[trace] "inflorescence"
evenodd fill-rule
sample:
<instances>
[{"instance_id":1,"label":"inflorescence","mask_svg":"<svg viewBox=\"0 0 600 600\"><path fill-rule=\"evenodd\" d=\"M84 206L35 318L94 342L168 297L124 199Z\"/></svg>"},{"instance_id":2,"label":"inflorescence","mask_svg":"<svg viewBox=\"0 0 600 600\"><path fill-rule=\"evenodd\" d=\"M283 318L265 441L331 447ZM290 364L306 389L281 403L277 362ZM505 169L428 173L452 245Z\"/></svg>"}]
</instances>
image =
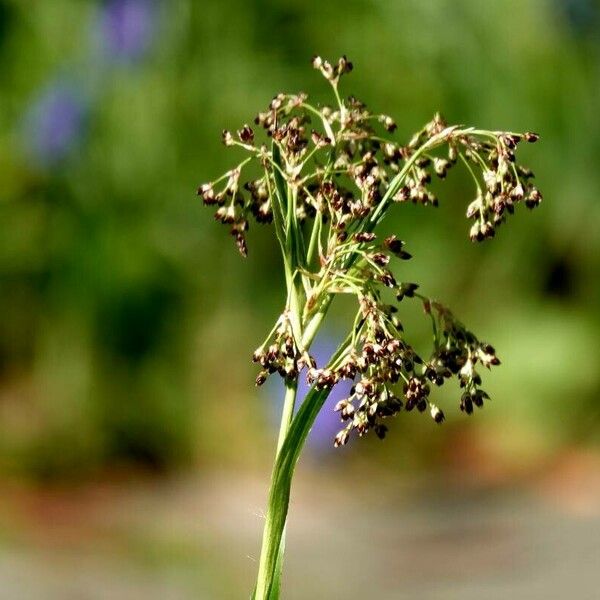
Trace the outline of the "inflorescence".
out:
<instances>
[{"instance_id":1,"label":"inflorescence","mask_svg":"<svg viewBox=\"0 0 600 600\"><path fill-rule=\"evenodd\" d=\"M444 422L444 413L430 399L431 386L440 386L454 376L461 386L460 409L469 415L487 399L477 368L500 364L494 349L465 328L447 308L419 293L417 283L398 281L391 268L392 261L411 259L403 241L394 235L381 240L374 231L392 205L408 202L437 206L438 199L429 186L434 177L444 179L451 168L461 162L474 180L476 193L465 214L472 222L469 234L473 242L491 238L520 202L533 209L543 198L532 182L534 173L516 162L515 151L520 142L537 142L537 134L480 130L471 127L449 126L438 113L404 146L391 137L398 126L390 116L371 113L364 103L352 96L342 99L338 87L341 77L352 70L352 64L343 56L335 65L316 56L312 64L331 84L335 98L334 106L314 106L305 93L277 95L254 120L258 132L246 124L235 133L223 131L224 144L244 150L249 156L221 177L198 188L205 204L216 206L215 219L228 226L242 256L247 254L246 236L250 220L274 226L284 259L288 284L288 303L266 340L253 355L261 369L255 382L260 386L272 372L288 380L297 379L304 368L309 382L318 389L330 389L343 378L354 382L350 396L335 405L344 425L335 438L335 446L346 444L353 429L361 436L371 429L382 439L388 430L383 420L402 410L428 412L436 423ZM357 312L345 351L329 365L318 367L309 351L314 331L336 294L351 294L357 298ZM398 307L405 298L420 301L432 324L433 348L429 357L420 356L405 338Z\"/></svg>"}]
</instances>

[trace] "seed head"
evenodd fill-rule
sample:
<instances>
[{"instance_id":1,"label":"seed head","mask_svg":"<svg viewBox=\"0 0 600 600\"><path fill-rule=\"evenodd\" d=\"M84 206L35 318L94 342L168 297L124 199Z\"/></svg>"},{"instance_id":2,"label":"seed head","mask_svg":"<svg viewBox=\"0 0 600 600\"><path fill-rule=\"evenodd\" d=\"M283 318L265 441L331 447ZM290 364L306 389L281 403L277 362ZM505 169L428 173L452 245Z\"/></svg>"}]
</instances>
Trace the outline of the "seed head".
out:
<instances>
[{"instance_id":1,"label":"seed head","mask_svg":"<svg viewBox=\"0 0 600 600\"><path fill-rule=\"evenodd\" d=\"M343 429L336 434L334 441L334 447L338 448L339 447L344 445L348 442L349 436L349 432L347 429Z\"/></svg>"},{"instance_id":2,"label":"seed head","mask_svg":"<svg viewBox=\"0 0 600 600\"><path fill-rule=\"evenodd\" d=\"M393 234L378 242L375 231L389 210L400 210L398 205L406 202L435 207L440 203L430 184L435 176L443 180L452 167L466 161L476 191L465 212L470 223L469 238L479 242L495 237L497 231L516 211L520 203L531 209L541 204L542 194L533 184L534 173L518 161L519 143L538 141L538 134L489 131L463 126L449 126L439 112L403 145L390 137L398 127L391 116L373 113L357 97L340 94L340 78L354 69L346 56L330 62L316 55L311 62L332 87L332 104L314 104L306 93L277 93L254 120L256 131L246 123L233 133L223 131L223 143L246 153L248 157L218 179L201 185L196 191L206 205L214 205L216 221L226 225L240 254L246 256L250 221L273 226L285 262L290 296L273 330L252 357L261 368L255 381L259 386L274 372L289 382L303 374L314 388L327 391L342 379L355 382L350 395L334 407L346 425L335 437L335 447L346 444L352 431L361 436L371 431L383 439L388 429L382 421L402 411L429 412L434 421L442 423L445 413L430 401L431 391L455 376L461 388L460 409L469 415L489 398L481 388L481 371L501 364L493 347L480 341L443 305L418 293L418 283L398 282L391 269L391 258L411 259L402 240ZM356 312L348 346L329 364L318 365L308 352L316 315L322 315L338 293L355 298ZM428 355L417 353L405 333L397 303L412 300L419 302L431 323L434 343Z\"/></svg>"},{"instance_id":3,"label":"seed head","mask_svg":"<svg viewBox=\"0 0 600 600\"><path fill-rule=\"evenodd\" d=\"M532 132L526 132L523 136L526 141L530 143L534 143L538 141L540 136L536 133Z\"/></svg>"}]
</instances>

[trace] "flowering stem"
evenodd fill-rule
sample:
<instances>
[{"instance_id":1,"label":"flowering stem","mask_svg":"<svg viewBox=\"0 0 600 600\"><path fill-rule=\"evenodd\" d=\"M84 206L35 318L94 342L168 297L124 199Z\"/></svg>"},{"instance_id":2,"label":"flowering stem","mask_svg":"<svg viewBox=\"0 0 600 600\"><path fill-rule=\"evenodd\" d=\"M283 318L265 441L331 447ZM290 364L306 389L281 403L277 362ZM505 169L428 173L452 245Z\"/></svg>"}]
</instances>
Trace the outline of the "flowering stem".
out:
<instances>
[{"instance_id":1,"label":"flowering stem","mask_svg":"<svg viewBox=\"0 0 600 600\"><path fill-rule=\"evenodd\" d=\"M235 134L224 130L223 143L251 153L263 174L257 179L239 180L248 159L212 183L202 185L198 191L206 204L216 206L215 218L229 227L240 254L247 255L246 234L251 216L259 223L272 223L283 258L287 297L284 310L264 342L252 357L261 366L255 384L262 385L270 374L277 373L285 380L285 395L264 528L257 583L252 597L256 600L278 600L292 476L304 442L332 387L342 379L357 381L349 397L335 404L344 425L333 440L336 447L346 444L352 432L361 436L372 430L383 440L388 427L381 421L404 410L429 411L436 424L444 420L443 412L429 400L431 385L439 386L454 375L464 390L460 402L461 411L471 414L474 406L481 408L489 396L480 388L481 378L475 367L500 364L492 346L481 341L440 304L415 293L418 283L398 282L388 264L393 257L406 261L412 257L395 234L378 241L375 231L393 204L412 203L437 206L438 199L428 186L434 175L442 180L460 157L476 182L477 195L467 208L467 218L473 220L468 236L475 242L490 238L521 201L530 209L542 202L542 195L532 183L533 172L515 162L515 149L521 141L536 142L538 134L481 130L462 126L449 126L438 113L404 146L379 134L376 125L391 133L397 128L391 116L371 114L356 97L342 98L338 89L339 78L353 69L345 55L334 64L315 56L312 64L332 85L337 107L310 105L305 94L278 94L254 121L266 131L263 144L247 124ZM351 332L324 369L308 352L336 294L355 295L358 305ZM432 322L434 345L430 355L420 356L406 339L396 304L389 304L383 294L420 299ZM300 373L308 367L307 378L312 387L294 415Z\"/></svg>"},{"instance_id":2,"label":"flowering stem","mask_svg":"<svg viewBox=\"0 0 600 600\"><path fill-rule=\"evenodd\" d=\"M275 599L279 597L280 579L283 563L285 540L285 518L278 527L274 520L273 509L270 501L265 520L257 582L254 594L254 599ZM276 471L278 458L292 422L298 386L299 376L285 378L285 392L271 484L270 497L278 497L279 501L285 504L287 513L287 504L289 500L289 490L281 490L276 487ZM287 306L290 314L289 318L295 330L300 327L301 311L295 275L290 264L293 260L289 253L283 252L283 258L288 292ZM277 556L274 565L269 569L269 561L273 556ZM298 338L302 337L298 330Z\"/></svg>"},{"instance_id":3,"label":"flowering stem","mask_svg":"<svg viewBox=\"0 0 600 600\"><path fill-rule=\"evenodd\" d=\"M283 552L285 528L294 469L309 432L331 389L317 389L313 387L308 393L297 413L292 420L282 445L278 452L273 471L269 496L269 504L265 526L258 578L253 600L278 600ZM346 352L351 341L351 335L342 342L329 362L329 367L335 367L340 358Z\"/></svg>"},{"instance_id":4,"label":"flowering stem","mask_svg":"<svg viewBox=\"0 0 600 600\"><path fill-rule=\"evenodd\" d=\"M290 447L289 434L293 422L297 421L299 415L294 419L294 409L298 384L298 376L292 379L286 379L284 402L269 496L269 504L264 527L257 582L253 598L257 600L277 600L279 593L285 543L285 529L293 470L306 436L314 421L318 410L308 419L300 419L306 430L303 436L296 444ZM301 336L301 345L308 350L315 337L334 296L328 295L320 309L307 324ZM298 294L292 277L288 282L288 303L294 319L300 320L301 310L298 300ZM283 446L286 442L286 454L292 453L295 457L291 463L282 459ZM313 397L309 392L306 401ZM288 474L287 478L281 474ZM287 271L287 262L284 257Z\"/></svg>"}]
</instances>

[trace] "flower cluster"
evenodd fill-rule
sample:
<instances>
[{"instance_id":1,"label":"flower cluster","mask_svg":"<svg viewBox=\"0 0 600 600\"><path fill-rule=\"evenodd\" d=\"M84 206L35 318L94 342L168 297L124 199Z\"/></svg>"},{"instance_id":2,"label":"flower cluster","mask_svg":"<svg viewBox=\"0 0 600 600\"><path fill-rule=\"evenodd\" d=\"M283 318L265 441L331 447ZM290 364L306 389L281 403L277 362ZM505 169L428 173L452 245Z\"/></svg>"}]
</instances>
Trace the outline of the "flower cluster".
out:
<instances>
[{"instance_id":1,"label":"flower cluster","mask_svg":"<svg viewBox=\"0 0 600 600\"><path fill-rule=\"evenodd\" d=\"M471 415L474 406L481 407L488 394L480 388L481 378L475 369L478 364L488 368L500 364L493 347L480 341L457 320L446 307L415 292L415 284L398 284L395 289L409 289L422 303L424 311L431 318L434 341L434 346L428 360L419 355L406 339L394 305L387 305L375 298L362 297L360 333L335 370L327 369L328 385L332 386L343 377L356 381L349 397L338 402L335 408L345 425L335 438L335 446L346 444L353 429L361 436L372 429L381 438L385 437L388 428L381 421L387 417L394 416L401 410L428 412L437 424L446 420L443 411L430 400L431 386L442 386L449 378L456 377L464 390L460 402L460 409ZM311 369L312 380L319 381L322 371Z\"/></svg>"},{"instance_id":2,"label":"flower cluster","mask_svg":"<svg viewBox=\"0 0 600 600\"><path fill-rule=\"evenodd\" d=\"M282 378L290 380L296 379L304 366L316 367L315 360L308 353L300 351L294 338L292 325L287 310L281 316L266 342L253 353L253 362L258 363L262 368L256 379L256 385L261 386L271 374L278 373Z\"/></svg>"},{"instance_id":3,"label":"flower cluster","mask_svg":"<svg viewBox=\"0 0 600 600\"><path fill-rule=\"evenodd\" d=\"M482 168L483 186L475 176L477 188L477 196L467 209L467 217L474 221L470 231L471 240L480 241L494 236L496 228L505 221L507 214L513 214L516 203L523 201L528 208L533 209L541 203L542 195L532 182L533 174L531 170L515 163L515 149L522 140L533 143L539 139L537 134L529 132L522 135L513 133L499 134L490 139L479 141L467 138L458 141L466 147L463 155L468 161Z\"/></svg>"},{"instance_id":4,"label":"flower cluster","mask_svg":"<svg viewBox=\"0 0 600 600\"><path fill-rule=\"evenodd\" d=\"M450 168L460 160L464 163L474 181L477 192L476 197L467 208L467 218L474 220L469 236L474 242L494 237L496 228L505 222L507 214L513 214L515 205L522 201L532 210L542 202L542 195L532 182L534 176L531 170L515 163L515 151L521 140L534 144L540 137L531 131L523 134L516 133L480 131L470 128L463 130L455 130L447 141L447 154L442 157L424 152L410 170L406 182L394 196L394 200L401 202L411 201L415 203L438 206L438 199L427 187L434 174L441 179L445 178ZM433 137L447 130L448 125L440 115L436 114L433 120L415 136L403 151L404 155L409 155Z\"/></svg>"},{"instance_id":5,"label":"flower cluster","mask_svg":"<svg viewBox=\"0 0 600 600\"><path fill-rule=\"evenodd\" d=\"M541 203L542 195L532 183L534 173L516 162L515 152L521 141L536 142L537 134L492 131L448 125L438 113L404 145L393 138L397 123L389 116L370 112L364 103L352 96L343 99L339 91L340 79L354 68L345 56L333 63L316 56L311 63L331 85L335 101L332 105L313 105L306 93L276 94L266 109L254 118L255 130L247 124L234 133L223 131L223 143L246 153L247 157L223 176L197 189L205 204L216 207L215 219L228 226L241 254L247 255L246 235L251 221L273 226L284 262L288 296L285 309L264 343L255 351L254 360L262 366L256 382L260 385L273 372L292 382L306 369L309 382L318 389L328 390L343 378L354 382L351 395L336 405L344 426L335 439L336 446L346 443L352 430L361 435L372 429L382 439L388 429L381 421L402 411L429 412L436 423L444 421L443 411L430 401L430 389L456 377L463 391L459 407L469 415L487 399L476 367L499 365L494 349L471 333L442 305L419 294L417 283L397 281L393 261L412 258L398 235L379 240L375 230L390 209L404 202L435 206L440 202L429 186L434 178L444 179L453 166L462 163L475 182L476 197L467 210L467 217L474 220L469 235L475 242L490 238L521 201L530 209ZM357 299L357 314L344 351L327 365L317 366L309 352L312 340L335 295L350 294ZM407 341L399 316L399 303L406 298L419 300L432 323L433 348L429 357L421 357Z\"/></svg>"},{"instance_id":6,"label":"flower cluster","mask_svg":"<svg viewBox=\"0 0 600 600\"><path fill-rule=\"evenodd\" d=\"M201 195L206 205L217 205L218 207L214 215L215 219L223 224L230 226L230 233L234 237L238 250L244 256L248 255L245 234L249 226L245 208L246 202L239 187L241 168L237 167L226 173L223 178L224 183L217 193L212 184L203 184L198 190L198 194Z\"/></svg>"}]
</instances>

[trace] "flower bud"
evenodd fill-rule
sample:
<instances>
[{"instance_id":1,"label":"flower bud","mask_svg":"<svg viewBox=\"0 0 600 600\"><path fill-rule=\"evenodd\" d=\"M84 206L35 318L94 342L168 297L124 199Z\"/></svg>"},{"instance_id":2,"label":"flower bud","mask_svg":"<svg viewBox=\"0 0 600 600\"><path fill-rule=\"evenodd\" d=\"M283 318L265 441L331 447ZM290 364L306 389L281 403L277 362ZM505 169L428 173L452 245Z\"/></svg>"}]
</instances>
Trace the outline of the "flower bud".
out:
<instances>
[{"instance_id":1,"label":"flower bud","mask_svg":"<svg viewBox=\"0 0 600 600\"><path fill-rule=\"evenodd\" d=\"M431 416L434 420L436 423L440 424L445 420L445 416L443 412L435 405L432 404L430 408L430 412Z\"/></svg>"},{"instance_id":2,"label":"flower bud","mask_svg":"<svg viewBox=\"0 0 600 600\"><path fill-rule=\"evenodd\" d=\"M336 434L334 441L334 447L337 448L346 444L349 438L349 434L348 430L345 429L340 431Z\"/></svg>"},{"instance_id":3,"label":"flower bud","mask_svg":"<svg viewBox=\"0 0 600 600\"><path fill-rule=\"evenodd\" d=\"M226 146L232 146L234 142L233 137L230 131L226 130L223 130L222 134L222 138L223 142Z\"/></svg>"},{"instance_id":4,"label":"flower bud","mask_svg":"<svg viewBox=\"0 0 600 600\"><path fill-rule=\"evenodd\" d=\"M261 370L263 371L260 371L257 377L255 382L256 386L260 386L264 384L268 376L268 372L265 370Z\"/></svg>"},{"instance_id":5,"label":"flower bud","mask_svg":"<svg viewBox=\"0 0 600 600\"><path fill-rule=\"evenodd\" d=\"M252 129L246 124L240 129L236 132L241 142L248 144L253 144L254 140L254 133Z\"/></svg>"}]
</instances>

